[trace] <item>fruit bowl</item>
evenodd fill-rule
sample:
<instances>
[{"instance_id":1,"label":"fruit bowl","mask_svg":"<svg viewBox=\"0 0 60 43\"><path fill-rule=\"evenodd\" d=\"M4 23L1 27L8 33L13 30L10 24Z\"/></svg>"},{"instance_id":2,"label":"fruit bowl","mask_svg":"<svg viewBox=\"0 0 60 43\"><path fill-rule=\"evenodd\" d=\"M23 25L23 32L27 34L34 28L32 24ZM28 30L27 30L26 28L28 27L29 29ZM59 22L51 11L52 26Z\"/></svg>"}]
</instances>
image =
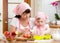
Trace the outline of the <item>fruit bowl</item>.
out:
<instances>
[{"instance_id":1,"label":"fruit bowl","mask_svg":"<svg viewBox=\"0 0 60 43\"><path fill-rule=\"evenodd\" d=\"M16 37L15 39L18 41L27 41L27 38L21 37Z\"/></svg>"}]
</instances>

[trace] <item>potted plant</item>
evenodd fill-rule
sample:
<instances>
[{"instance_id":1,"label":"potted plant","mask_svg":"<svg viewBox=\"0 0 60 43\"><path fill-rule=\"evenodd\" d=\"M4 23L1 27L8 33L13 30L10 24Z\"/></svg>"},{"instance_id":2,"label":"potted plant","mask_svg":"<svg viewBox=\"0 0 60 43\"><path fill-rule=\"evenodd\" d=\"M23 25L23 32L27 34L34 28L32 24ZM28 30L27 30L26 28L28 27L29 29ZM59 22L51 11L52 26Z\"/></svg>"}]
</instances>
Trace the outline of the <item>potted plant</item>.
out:
<instances>
[{"instance_id":1,"label":"potted plant","mask_svg":"<svg viewBox=\"0 0 60 43\"><path fill-rule=\"evenodd\" d=\"M55 15L56 20L60 20L60 18L58 14L56 12Z\"/></svg>"},{"instance_id":2,"label":"potted plant","mask_svg":"<svg viewBox=\"0 0 60 43\"><path fill-rule=\"evenodd\" d=\"M57 10L58 2L56 1L54 2L52 2L51 5L55 7L56 11L55 16L57 26L59 24L60 26L60 18L57 12Z\"/></svg>"}]
</instances>

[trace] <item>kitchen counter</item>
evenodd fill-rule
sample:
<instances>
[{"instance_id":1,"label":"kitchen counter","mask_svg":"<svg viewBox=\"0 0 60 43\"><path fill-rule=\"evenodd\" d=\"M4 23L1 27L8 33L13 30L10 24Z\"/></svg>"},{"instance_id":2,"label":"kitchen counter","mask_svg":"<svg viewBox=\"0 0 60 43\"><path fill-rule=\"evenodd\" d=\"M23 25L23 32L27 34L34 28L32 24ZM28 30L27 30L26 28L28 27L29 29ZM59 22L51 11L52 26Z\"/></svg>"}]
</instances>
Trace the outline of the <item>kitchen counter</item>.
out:
<instances>
[{"instance_id":1,"label":"kitchen counter","mask_svg":"<svg viewBox=\"0 0 60 43\"><path fill-rule=\"evenodd\" d=\"M36 43L38 42L30 41L12 41L9 43ZM56 43L60 43L60 41L58 41L52 40L54 41L50 42L49 43ZM8 43L6 42L0 41L0 43ZM42 42L45 43L47 43L49 42L44 42Z\"/></svg>"},{"instance_id":2,"label":"kitchen counter","mask_svg":"<svg viewBox=\"0 0 60 43\"><path fill-rule=\"evenodd\" d=\"M50 28L60 28L60 25L50 25Z\"/></svg>"}]
</instances>

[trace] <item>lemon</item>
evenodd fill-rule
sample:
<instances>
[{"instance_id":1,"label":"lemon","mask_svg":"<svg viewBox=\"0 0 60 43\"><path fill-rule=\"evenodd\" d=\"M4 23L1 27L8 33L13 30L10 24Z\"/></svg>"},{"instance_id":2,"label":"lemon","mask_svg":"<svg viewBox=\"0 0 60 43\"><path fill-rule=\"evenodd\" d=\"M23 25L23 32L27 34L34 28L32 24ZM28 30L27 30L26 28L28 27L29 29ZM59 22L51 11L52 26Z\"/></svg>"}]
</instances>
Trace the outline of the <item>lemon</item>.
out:
<instances>
[{"instance_id":1,"label":"lemon","mask_svg":"<svg viewBox=\"0 0 60 43\"><path fill-rule=\"evenodd\" d=\"M16 31L16 35L18 35L18 31Z\"/></svg>"},{"instance_id":2,"label":"lemon","mask_svg":"<svg viewBox=\"0 0 60 43\"><path fill-rule=\"evenodd\" d=\"M35 35L32 37L36 40L47 40L51 39L52 36L49 34L45 34L47 35L38 36L40 35Z\"/></svg>"},{"instance_id":3,"label":"lemon","mask_svg":"<svg viewBox=\"0 0 60 43\"><path fill-rule=\"evenodd\" d=\"M34 35L33 39L34 38L36 40L43 40L43 36Z\"/></svg>"},{"instance_id":4,"label":"lemon","mask_svg":"<svg viewBox=\"0 0 60 43\"><path fill-rule=\"evenodd\" d=\"M46 34L45 36L44 34L45 39L47 40L51 39L52 36L50 34Z\"/></svg>"}]
</instances>

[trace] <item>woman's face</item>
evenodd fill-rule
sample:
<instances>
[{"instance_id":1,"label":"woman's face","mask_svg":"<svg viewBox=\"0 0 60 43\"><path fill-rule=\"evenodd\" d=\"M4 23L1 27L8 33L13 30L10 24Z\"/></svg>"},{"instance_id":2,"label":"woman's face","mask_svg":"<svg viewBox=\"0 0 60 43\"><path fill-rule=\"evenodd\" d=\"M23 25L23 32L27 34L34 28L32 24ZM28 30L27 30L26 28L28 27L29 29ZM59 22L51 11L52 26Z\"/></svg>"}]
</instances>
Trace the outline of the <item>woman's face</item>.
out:
<instances>
[{"instance_id":1,"label":"woman's face","mask_svg":"<svg viewBox=\"0 0 60 43\"><path fill-rule=\"evenodd\" d=\"M25 14L27 13L23 13L21 16L22 19L29 19L30 15L30 13Z\"/></svg>"},{"instance_id":2,"label":"woman's face","mask_svg":"<svg viewBox=\"0 0 60 43\"><path fill-rule=\"evenodd\" d=\"M45 21L43 19L39 18L36 19L36 24L39 25L44 25L45 23Z\"/></svg>"}]
</instances>

